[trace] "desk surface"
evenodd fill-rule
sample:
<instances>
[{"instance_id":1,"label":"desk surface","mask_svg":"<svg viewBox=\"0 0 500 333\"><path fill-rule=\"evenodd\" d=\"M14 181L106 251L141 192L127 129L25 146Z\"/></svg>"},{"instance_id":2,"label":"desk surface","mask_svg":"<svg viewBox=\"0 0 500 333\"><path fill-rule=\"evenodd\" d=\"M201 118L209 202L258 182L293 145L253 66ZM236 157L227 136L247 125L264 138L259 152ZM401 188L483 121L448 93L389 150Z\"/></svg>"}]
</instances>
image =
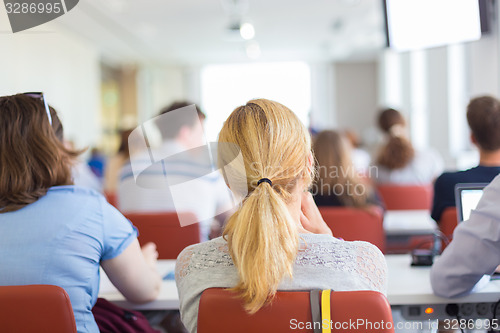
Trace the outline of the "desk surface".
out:
<instances>
[{"instance_id":1,"label":"desk surface","mask_svg":"<svg viewBox=\"0 0 500 333\"><path fill-rule=\"evenodd\" d=\"M101 297L122 307L139 310L170 310L179 309L179 299L176 285L174 280L172 279L163 280L159 296L158 296L157 300L143 304L137 304L126 301L123 296L111 283L101 268L101 277L99 297ZM175 260L158 260L158 270L162 277L174 271L175 265Z\"/></svg>"},{"instance_id":2,"label":"desk surface","mask_svg":"<svg viewBox=\"0 0 500 333\"><path fill-rule=\"evenodd\" d=\"M462 303L491 302L496 302L500 295L500 280L490 282L486 287L479 291L465 297L450 299L435 296L432 292L429 276L430 271L430 267L410 267L411 258L410 255L386 255L389 272L388 291L387 297L391 306L418 304L429 304ZM123 307L142 310L179 309L179 302L176 285L174 280L164 280L162 286L158 300L144 304L134 304L126 301L122 295L112 286L103 272L101 279L101 291L98 297L103 297L116 304ZM159 270L163 276L172 271L175 266L175 260L160 260L158 264Z\"/></svg>"},{"instance_id":3,"label":"desk surface","mask_svg":"<svg viewBox=\"0 0 500 333\"><path fill-rule=\"evenodd\" d=\"M390 236L405 235L420 235L433 234L438 228L436 223L430 216L430 212L427 210L391 210L385 212L383 225L386 235Z\"/></svg>"}]
</instances>

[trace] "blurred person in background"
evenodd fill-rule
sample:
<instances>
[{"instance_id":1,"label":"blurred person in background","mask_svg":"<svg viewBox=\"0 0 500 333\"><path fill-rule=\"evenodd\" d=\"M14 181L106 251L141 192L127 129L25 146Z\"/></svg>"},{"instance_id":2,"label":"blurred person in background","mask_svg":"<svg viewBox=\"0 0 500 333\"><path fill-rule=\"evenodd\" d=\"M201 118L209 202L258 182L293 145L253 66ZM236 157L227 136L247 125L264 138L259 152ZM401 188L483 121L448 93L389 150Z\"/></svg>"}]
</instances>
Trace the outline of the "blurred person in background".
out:
<instances>
[{"instance_id":1,"label":"blurred person in background","mask_svg":"<svg viewBox=\"0 0 500 333\"><path fill-rule=\"evenodd\" d=\"M500 102L497 98L490 96L481 96L471 100L467 107L467 119L471 132L471 142L479 149L479 162L478 166L467 170L455 172L446 172L439 176L434 185L434 197L431 217L436 221L440 221L443 211L448 207L455 207L455 185L459 183L490 183L500 172Z\"/></svg>"},{"instance_id":2,"label":"blurred person in background","mask_svg":"<svg viewBox=\"0 0 500 333\"><path fill-rule=\"evenodd\" d=\"M161 133L163 141L159 148L153 148L146 152L141 152L132 156L129 163L125 164L121 171L118 189L118 201L119 209L124 212L190 212L195 214L200 225L200 239L205 242L211 236L218 236L233 204L229 191L222 177L218 172L214 172L215 166L210 163L208 156L203 149L206 148L203 129L204 113L192 103L181 101L172 104L162 109L156 123ZM203 200L193 200L193 194L186 191L176 192L175 202L168 184L173 182L178 184L197 179L196 190L196 195L203 196ZM141 185L134 178L133 167L144 171L140 174ZM152 164L150 156L170 156ZM196 115L189 112L188 107L195 107ZM173 113L173 117L162 117Z\"/></svg>"},{"instance_id":3,"label":"blurred person in background","mask_svg":"<svg viewBox=\"0 0 500 333\"><path fill-rule=\"evenodd\" d=\"M374 164L377 168L377 175L372 175L375 182L382 184L413 185L430 185L444 169L444 163L441 157L435 150L431 148L424 150L416 150L410 141L405 119L399 111L390 108L382 111L378 117L378 124L380 129L386 136L385 142L379 151Z\"/></svg>"},{"instance_id":4,"label":"blurred person in background","mask_svg":"<svg viewBox=\"0 0 500 333\"><path fill-rule=\"evenodd\" d=\"M360 176L357 169L353 164L351 157L352 148L347 138L339 132L331 130L326 130L319 133L316 138L313 145L313 150L318 166L317 174L314 180L313 187L313 196L315 201L318 206L344 206L360 208L365 208L371 205L379 206L384 210L384 204L381 199L376 190L371 184L369 180Z\"/></svg>"}]
</instances>

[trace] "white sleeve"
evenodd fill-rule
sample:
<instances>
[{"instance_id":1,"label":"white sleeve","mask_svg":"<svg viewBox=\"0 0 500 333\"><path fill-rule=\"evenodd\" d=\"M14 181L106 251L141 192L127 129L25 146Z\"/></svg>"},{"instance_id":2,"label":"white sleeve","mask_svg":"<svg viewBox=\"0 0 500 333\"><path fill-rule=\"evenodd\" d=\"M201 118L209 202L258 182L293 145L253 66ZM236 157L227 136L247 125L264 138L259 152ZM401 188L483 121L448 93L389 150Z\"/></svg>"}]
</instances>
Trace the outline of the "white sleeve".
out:
<instances>
[{"instance_id":1,"label":"white sleeve","mask_svg":"<svg viewBox=\"0 0 500 333\"><path fill-rule=\"evenodd\" d=\"M453 233L453 240L434 264L431 270L431 283L435 294L444 297L452 297L464 295L470 292L485 275L490 275L500 263L500 176L497 176L485 190L476 210L472 211L470 219L459 224Z\"/></svg>"}]
</instances>

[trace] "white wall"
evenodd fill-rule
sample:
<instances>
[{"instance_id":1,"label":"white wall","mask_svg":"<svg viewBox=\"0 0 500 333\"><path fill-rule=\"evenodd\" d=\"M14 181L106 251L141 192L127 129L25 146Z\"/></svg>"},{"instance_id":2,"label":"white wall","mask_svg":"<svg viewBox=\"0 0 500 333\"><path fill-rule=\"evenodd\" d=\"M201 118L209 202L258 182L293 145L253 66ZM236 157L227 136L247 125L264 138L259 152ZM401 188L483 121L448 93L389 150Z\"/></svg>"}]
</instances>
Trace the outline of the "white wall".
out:
<instances>
[{"instance_id":1,"label":"white wall","mask_svg":"<svg viewBox=\"0 0 500 333\"><path fill-rule=\"evenodd\" d=\"M38 28L33 29L28 33L9 33L10 27L6 18L1 17L0 29L6 33L0 34L0 43L2 51L0 55L0 96L32 91L41 91L46 94L48 103L52 105L59 113L65 128L66 138L71 139L80 147L95 144L99 139L100 89L100 72L98 51L88 42L61 30L55 25L50 23Z\"/></svg>"},{"instance_id":2,"label":"white wall","mask_svg":"<svg viewBox=\"0 0 500 333\"><path fill-rule=\"evenodd\" d=\"M335 96L334 100L336 113L336 122L335 127L342 129L348 128L353 130L361 136L365 137L367 132L372 132L375 124L377 112L379 108L378 101L379 92L378 91L378 66L376 62L355 62L351 63L335 63Z\"/></svg>"},{"instance_id":3,"label":"white wall","mask_svg":"<svg viewBox=\"0 0 500 333\"><path fill-rule=\"evenodd\" d=\"M379 82L380 86L379 103L401 109L410 121L412 141L420 148L433 147L441 153L448 169L469 167L478 163L477 154L471 154L472 145L469 140L469 132L466 120L466 107L470 99L479 95L490 94L498 97L500 92L498 27L494 27L492 33L478 41L419 51L397 53L386 49L380 56L380 75Z\"/></svg>"},{"instance_id":4,"label":"white wall","mask_svg":"<svg viewBox=\"0 0 500 333\"><path fill-rule=\"evenodd\" d=\"M329 62L318 62L309 64L311 72L311 99L310 122L310 126L316 130L330 129L335 127L336 123L338 122L337 118L335 100L335 65Z\"/></svg>"}]
</instances>

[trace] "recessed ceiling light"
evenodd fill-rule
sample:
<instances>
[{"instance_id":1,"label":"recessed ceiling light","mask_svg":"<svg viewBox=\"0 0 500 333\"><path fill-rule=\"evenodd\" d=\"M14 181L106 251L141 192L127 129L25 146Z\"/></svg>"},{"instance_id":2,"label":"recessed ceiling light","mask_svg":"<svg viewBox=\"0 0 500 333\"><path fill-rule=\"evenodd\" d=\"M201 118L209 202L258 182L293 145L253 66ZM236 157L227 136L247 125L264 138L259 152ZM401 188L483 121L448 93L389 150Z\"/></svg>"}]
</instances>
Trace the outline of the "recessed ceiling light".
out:
<instances>
[{"instance_id":1,"label":"recessed ceiling light","mask_svg":"<svg viewBox=\"0 0 500 333\"><path fill-rule=\"evenodd\" d=\"M254 38L255 34L255 30L253 25L250 23L242 23L240 27L240 33L242 38L246 40L250 40Z\"/></svg>"}]
</instances>

